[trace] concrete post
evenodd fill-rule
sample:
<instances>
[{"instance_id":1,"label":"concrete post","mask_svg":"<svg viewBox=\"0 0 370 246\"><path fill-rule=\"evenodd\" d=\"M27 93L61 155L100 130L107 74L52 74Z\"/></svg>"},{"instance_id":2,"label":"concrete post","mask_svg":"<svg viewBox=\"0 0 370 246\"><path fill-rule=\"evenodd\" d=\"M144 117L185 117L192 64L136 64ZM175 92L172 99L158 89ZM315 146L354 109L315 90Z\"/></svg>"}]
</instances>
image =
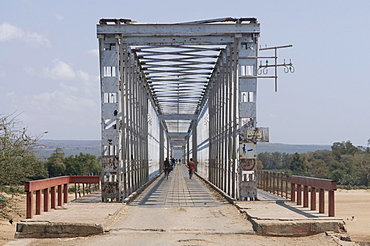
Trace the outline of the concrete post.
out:
<instances>
[{"instance_id":1,"label":"concrete post","mask_svg":"<svg viewBox=\"0 0 370 246\"><path fill-rule=\"evenodd\" d=\"M63 195L63 201L64 203L68 203L68 184L64 184L63 187L64 185L63 190L64 194Z\"/></svg>"},{"instance_id":2,"label":"concrete post","mask_svg":"<svg viewBox=\"0 0 370 246\"><path fill-rule=\"evenodd\" d=\"M315 187L311 187L311 210L316 210L316 189Z\"/></svg>"},{"instance_id":3,"label":"concrete post","mask_svg":"<svg viewBox=\"0 0 370 246\"><path fill-rule=\"evenodd\" d=\"M297 185L297 205L302 205L302 185L298 184Z\"/></svg>"},{"instance_id":4,"label":"concrete post","mask_svg":"<svg viewBox=\"0 0 370 246\"><path fill-rule=\"evenodd\" d=\"M54 186L52 187L51 188L51 208L54 209L56 208L56 187Z\"/></svg>"},{"instance_id":5,"label":"concrete post","mask_svg":"<svg viewBox=\"0 0 370 246\"><path fill-rule=\"evenodd\" d=\"M58 185L58 204L57 202L58 206L62 206L62 185Z\"/></svg>"},{"instance_id":6,"label":"concrete post","mask_svg":"<svg viewBox=\"0 0 370 246\"><path fill-rule=\"evenodd\" d=\"M308 207L308 202L309 204L308 199L308 186L304 185L303 198L303 207Z\"/></svg>"},{"instance_id":7,"label":"concrete post","mask_svg":"<svg viewBox=\"0 0 370 246\"><path fill-rule=\"evenodd\" d=\"M329 192L328 190L328 194L329 198L328 196L329 210L328 208L329 217L334 217L335 215L335 207L334 192L335 191L331 190Z\"/></svg>"},{"instance_id":8,"label":"concrete post","mask_svg":"<svg viewBox=\"0 0 370 246\"><path fill-rule=\"evenodd\" d=\"M294 202L295 202L295 196L296 198L295 193L295 184L293 183L291 183L291 201Z\"/></svg>"},{"instance_id":9,"label":"concrete post","mask_svg":"<svg viewBox=\"0 0 370 246\"><path fill-rule=\"evenodd\" d=\"M324 213L325 211L325 200L324 195L325 191L324 189L320 189L319 192L319 213Z\"/></svg>"},{"instance_id":10,"label":"concrete post","mask_svg":"<svg viewBox=\"0 0 370 246\"><path fill-rule=\"evenodd\" d=\"M41 213L41 190L37 190L36 193L36 215L40 215Z\"/></svg>"},{"instance_id":11,"label":"concrete post","mask_svg":"<svg viewBox=\"0 0 370 246\"><path fill-rule=\"evenodd\" d=\"M33 204L33 192L31 191L32 192L27 192L27 198L26 196L27 202L27 206L26 217L27 219L32 218Z\"/></svg>"},{"instance_id":12,"label":"concrete post","mask_svg":"<svg viewBox=\"0 0 370 246\"><path fill-rule=\"evenodd\" d=\"M44 212L48 212L49 210L49 188L46 188L43 190L44 194Z\"/></svg>"}]
</instances>

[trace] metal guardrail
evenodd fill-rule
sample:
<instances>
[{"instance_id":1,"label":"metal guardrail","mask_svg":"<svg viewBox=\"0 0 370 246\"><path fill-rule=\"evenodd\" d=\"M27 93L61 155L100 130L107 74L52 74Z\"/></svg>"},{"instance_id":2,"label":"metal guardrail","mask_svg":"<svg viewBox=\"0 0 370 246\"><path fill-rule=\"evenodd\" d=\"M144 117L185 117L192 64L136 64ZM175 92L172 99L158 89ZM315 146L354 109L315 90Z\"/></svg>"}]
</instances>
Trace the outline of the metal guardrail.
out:
<instances>
[{"instance_id":1,"label":"metal guardrail","mask_svg":"<svg viewBox=\"0 0 370 246\"><path fill-rule=\"evenodd\" d=\"M325 191L328 191L328 213L329 217L335 217L335 199L336 181L332 180L300 176L294 176L289 177L285 174L281 173L276 173L264 171L257 171L258 188L285 198L297 203L297 205L302 205L302 186L303 188L303 207L309 207L309 193L310 195L310 210L316 210L317 200L317 190L319 193L319 213L325 213Z\"/></svg>"},{"instance_id":2,"label":"metal guardrail","mask_svg":"<svg viewBox=\"0 0 370 246\"><path fill-rule=\"evenodd\" d=\"M26 219L32 218L34 210L34 204L35 206L35 214L40 216L41 212L41 202L43 199L43 204L44 212L48 212L49 208L54 209L56 208L56 199L57 201L57 206L62 206L63 204L68 202L68 184L72 183L93 184L99 184L100 181L99 176L63 176L59 177L25 182L24 187L26 194L27 192L26 205ZM34 191L36 194L35 205L33 197Z\"/></svg>"}]
</instances>

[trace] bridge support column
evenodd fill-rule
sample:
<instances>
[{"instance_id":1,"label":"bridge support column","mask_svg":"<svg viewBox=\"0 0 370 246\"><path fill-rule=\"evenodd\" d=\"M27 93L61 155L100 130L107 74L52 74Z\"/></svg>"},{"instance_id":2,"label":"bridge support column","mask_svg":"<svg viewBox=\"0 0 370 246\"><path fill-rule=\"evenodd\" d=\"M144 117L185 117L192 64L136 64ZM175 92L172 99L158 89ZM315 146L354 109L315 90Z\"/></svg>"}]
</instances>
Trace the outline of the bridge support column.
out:
<instances>
[{"instance_id":1,"label":"bridge support column","mask_svg":"<svg viewBox=\"0 0 370 246\"><path fill-rule=\"evenodd\" d=\"M258 35L250 34L249 36L249 42L241 43L242 35L235 34L234 43L234 52L235 60L237 60L237 69L234 71L235 75L235 80L238 96L238 106L237 104L238 113L236 119L239 131L238 147L238 155L239 197L240 200L256 200L257 196L257 182L255 173L256 169L256 157L257 159L256 145L260 138L256 124L256 109L257 87L257 79Z\"/></svg>"}]
</instances>

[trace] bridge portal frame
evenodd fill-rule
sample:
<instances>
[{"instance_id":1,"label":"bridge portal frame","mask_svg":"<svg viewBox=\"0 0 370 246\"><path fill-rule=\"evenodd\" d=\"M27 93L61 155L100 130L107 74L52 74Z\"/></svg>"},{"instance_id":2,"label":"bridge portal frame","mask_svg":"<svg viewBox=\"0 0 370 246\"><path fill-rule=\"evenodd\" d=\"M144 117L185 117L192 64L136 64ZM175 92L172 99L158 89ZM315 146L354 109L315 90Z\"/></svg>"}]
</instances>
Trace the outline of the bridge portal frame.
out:
<instances>
[{"instance_id":1,"label":"bridge portal frame","mask_svg":"<svg viewBox=\"0 0 370 246\"><path fill-rule=\"evenodd\" d=\"M198 119L194 119L194 115L198 116L208 101L209 109L209 168L208 179L234 198L254 200L257 196L255 171L256 165L256 139L248 137L250 132L256 132L256 103L259 24L255 18L242 18L238 19L227 18L220 20L172 24L138 24L126 19L102 19L96 27L99 41L102 112L102 195L103 201L121 201L149 179L148 168L148 129L147 118L149 102L155 107L159 118L167 118L182 119L188 116L178 115L162 115L157 102L151 92L150 87L138 56L132 46L173 46L222 45L226 47L221 51L215 67L210 78L204 95L191 119L188 134L184 139L188 141L184 147L190 153L189 141L191 133L192 156L197 166L197 144ZM167 157L171 147L165 124L161 121L160 129L167 134L160 133L160 162L164 157L165 140L167 144ZM226 21L235 23L219 23Z\"/></svg>"}]
</instances>

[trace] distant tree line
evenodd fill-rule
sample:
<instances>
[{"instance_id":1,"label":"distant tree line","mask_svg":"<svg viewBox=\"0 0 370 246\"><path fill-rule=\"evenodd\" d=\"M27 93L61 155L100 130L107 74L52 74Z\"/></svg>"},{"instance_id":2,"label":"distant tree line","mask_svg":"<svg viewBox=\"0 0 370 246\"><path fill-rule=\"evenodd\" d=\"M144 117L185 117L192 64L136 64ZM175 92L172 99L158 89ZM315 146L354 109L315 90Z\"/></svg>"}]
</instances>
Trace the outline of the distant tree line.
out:
<instances>
[{"instance_id":1,"label":"distant tree line","mask_svg":"<svg viewBox=\"0 0 370 246\"><path fill-rule=\"evenodd\" d=\"M336 180L338 184L349 186L369 186L370 182L370 148L361 146L357 147L353 145L349 140L345 142L335 142L331 147L332 150L319 150L314 152L289 154L277 152L269 153L267 152L258 154L258 162L260 169L284 171L290 175L297 175L331 179ZM370 146L370 138L367 145Z\"/></svg>"},{"instance_id":2,"label":"distant tree line","mask_svg":"<svg viewBox=\"0 0 370 246\"><path fill-rule=\"evenodd\" d=\"M100 162L96 156L88 154L82 154L65 157L63 149L57 148L45 162L38 158L36 151L38 144L37 142L41 136L35 137L28 135L26 128L19 128L20 122L13 115L5 116L0 115L0 186L11 185L17 185L22 184L26 181L34 180L53 177L67 175L99 175L101 168Z\"/></svg>"}]
</instances>

